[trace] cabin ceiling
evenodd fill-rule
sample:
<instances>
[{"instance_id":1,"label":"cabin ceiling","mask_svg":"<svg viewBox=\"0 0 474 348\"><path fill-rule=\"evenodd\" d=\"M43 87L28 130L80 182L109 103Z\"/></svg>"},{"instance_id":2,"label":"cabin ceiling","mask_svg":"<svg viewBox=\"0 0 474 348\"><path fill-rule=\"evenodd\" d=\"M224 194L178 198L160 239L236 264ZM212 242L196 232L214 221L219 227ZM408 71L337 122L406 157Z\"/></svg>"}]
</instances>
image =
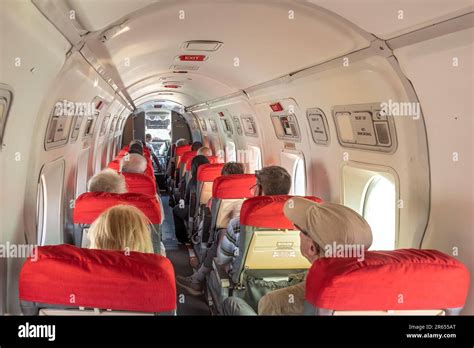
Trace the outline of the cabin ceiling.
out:
<instances>
[{"instance_id":1,"label":"cabin ceiling","mask_svg":"<svg viewBox=\"0 0 474 348\"><path fill-rule=\"evenodd\" d=\"M249 87L328 60L368 46L373 38L369 33L385 38L416 29L415 24L421 22L426 23L449 13L465 11L472 4L472 0L399 0L388 3L375 0L357 0L357 7L352 0L265 1L261 0L222 1L116 0L86 1L68 0L69 7L76 11L78 20L85 29L92 32L87 38L87 45L107 71L112 71L113 79L124 94L134 101L150 100L164 92L173 93L165 98L188 106L230 94ZM214 40L223 42L223 46L214 52L184 51L182 45L188 40ZM103 43L98 39L105 29L123 23L129 30ZM182 54L206 54L209 58L203 62L192 62L180 63L176 58ZM199 70L183 74L173 74L171 68L174 64L199 66ZM178 82L181 87L177 89L165 88L164 82ZM399 9L404 9L406 20L398 20L397 15ZM294 10L295 20L288 19L288 10ZM185 10L184 19L179 18L180 10ZM334 14L340 15L353 22L356 26ZM377 11L366 11L376 6ZM428 6L420 6L420 2L425 2ZM237 58L240 66L234 66Z\"/></svg>"}]
</instances>

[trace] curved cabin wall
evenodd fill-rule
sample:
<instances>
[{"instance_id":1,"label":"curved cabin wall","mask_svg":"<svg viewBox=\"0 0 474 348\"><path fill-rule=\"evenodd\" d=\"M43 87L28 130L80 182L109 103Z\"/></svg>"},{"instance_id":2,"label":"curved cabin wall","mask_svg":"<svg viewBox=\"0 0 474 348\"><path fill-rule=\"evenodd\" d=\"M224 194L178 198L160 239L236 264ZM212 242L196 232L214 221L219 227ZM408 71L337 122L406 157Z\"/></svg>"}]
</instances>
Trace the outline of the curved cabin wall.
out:
<instances>
[{"instance_id":1,"label":"curved cabin wall","mask_svg":"<svg viewBox=\"0 0 474 348\"><path fill-rule=\"evenodd\" d=\"M422 118L414 120L408 117L394 117L398 141L398 149L392 154L342 147L338 141L332 113L333 106L340 105L375 103L391 100L404 102L410 100L399 77L389 61L385 57L370 56L360 61L353 62L347 67L342 65L317 73L295 78L287 82L276 83L272 86L251 92L248 100L235 98L221 106L217 103L209 110L194 111L196 114L215 119L219 111L228 110L231 114L240 116L251 113L256 121L259 132L259 139L242 135L237 142L239 150L245 150L248 143L260 143L264 150L263 165L280 164L280 153L285 147L301 152L305 157L307 182L306 194L315 195L332 202L343 202L342 181L342 166L353 164L371 169L374 165L394 171L399 183L397 198L403 200L403 208L398 210L399 224L397 236L397 248L419 247L427 223L429 207L429 174L427 140ZM270 115L272 111L269 105L279 101L286 110L294 109L302 136L300 141L294 142L278 139L275 134ZM331 142L327 145L318 145L312 139L306 114L306 109L319 108L326 114ZM207 131L207 135L212 139L217 138L217 133ZM223 140L222 127L219 134Z\"/></svg>"},{"instance_id":2,"label":"curved cabin wall","mask_svg":"<svg viewBox=\"0 0 474 348\"><path fill-rule=\"evenodd\" d=\"M369 169L384 167L396 174L398 200L403 200L403 208L398 209L397 248L414 247L435 248L452 255L455 247L459 249L459 259L472 269L474 253L472 249L473 203L472 161L469 157L472 146L472 80L465 77L472 77L472 30L455 33L395 50L378 50L374 43L374 49L350 55L347 67L339 58L319 68L304 70L257 88L248 88L247 93L197 108L184 114L195 140L201 138L216 151L224 151L226 142L233 141L236 151L261 149L263 165L280 164L282 149L303 153L306 165L306 193L334 202L341 202L346 194L342 185L344 168L352 165ZM1 51L2 65L0 82L12 87L14 95L0 157L2 191L0 210L0 243L36 243L36 204L39 176L44 164L64 160L63 230L50 230L48 240L58 242L74 242L70 203L84 188L87 180L117 147L124 122L112 132L107 125L105 134L99 135L102 123L110 114L109 123L117 116L122 120L131 113L77 50L65 57L71 46L30 2L9 1L1 13L1 34L12 47ZM362 48L374 38L358 29L320 9L315 8L302 18L314 31L304 27L295 29L309 42L302 50L283 50L296 61L267 53L265 40L249 44L246 35L242 35L244 41L233 41L234 46L248 48L239 54L242 63L240 71L224 64L206 72L213 78L197 78L185 94L187 101L211 96L234 89L246 88L262 79L274 78L295 69L336 57L349 51ZM423 117L417 120L394 117L398 146L393 154L344 147L338 142L332 112L334 106L365 103L378 103L389 100L401 102L417 100L400 70L395 57L399 59L403 72L412 82L422 106ZM81 139L86 123L82 123L78 140L47 151L44 146L46 128L56 102L63 99L81 102L91 101L96 97L102 98L105 104L96 121L93 138ZM293 142L278 139L272 126L270 103L280 102L284 108L293 108L301 133L301 141ZM148 77L159 72L163 60L168 65L176 52L163 50L166 59L157 59L138 75L131 76L129 86L135 82L134 98L144 98L140 91L150 93L156 91ZM7 265L0 259L1 272L8 275L7 312L19 315L17 278L23 259L9 259ZM316 145L310 134L306 110L319 107L326 115L330 138L329 145ZM281 4L270 14L268 2L260 1L256 4L245 3L243 9L254 7L273 25L279 25L288 8ZM224 128L220 118L241 120L251 115L256 123L256 135L239 134L236 124L232 124L232 134ZM132 49L137 39L123 35L109 43L112 50ZM128 55L134 62L149 63L146 51ZM320 34L316 45L312 35L320 30L334 33L340 42ZM171 36L169 42L182 42L181 35L190 31L184 27ZM465 313L473 313L473 293L472 286ZM145 42L161 43L153 32L148 32ZM453 73L451 64L454 57L459 58L460 68ZM231 40L235 32L222 30L222 35ZM5 294L6 278L0 278L1 293ZM320 52L325 40L333 50ZM242 15L257 16L257 12L240 10ZM224 16L219 16L222 25L231 25ZM222 7L234 14L228 3L220 3ZM77 169L78 161L86 162L86 168ZM192 3L197 14L205 10ZM231 62L236 52L226 51ZM167 4L169 12L180 4ZM186 25L198 27L194 21L188 20ZM455 151L459 155L460 161L453 161ZM265 26L258 19L259 30ZM200 118L207 124L204 131ZM161 4L154 4L152 9L158 9ZM266 59L254 52L265 53ZM84 181L78 186L76 177ZM169 20L166 11L161 15Z\"/></svg>"},{"instance_id":3,"label":"curved cabin wall","mask_svg":"<svg viewBox=\"0 0 474 348\"><path fill-rule=\"evenodd\" d=\"M44 132L41 136L39 143L35 136L39 135L37 118L46 92L53 88L58 88L54 81L64 63L66 54L70 47L67 41L38 11L30 1L8 1L2 3L0 14L0 35L2 39L2 48L0 52L0 82L12 87L13 99L3 140L4 145L0 153L0 180L1 184L0 209L0 243L23 244L36 242L27 235L30 226L34 224L35 214L29 216L25 209L25 203L35 206L36 198L31 196L25 202L25 193L31 185L35 186L38 179L38 172L34 173L30 171L30 162L35 159L36 152L31 152L32 148L43 147ZM19 314L17 278L24 260L19 258L0 259L0 266L7 277L0 277L1 294L6 294L6 298L0 298L0 302L7 304L6 308L0 309L8 313ZM3 43L7 43L8 50ZM46 111L49 116L51 110Z\"/></svg>"}]
</instances>

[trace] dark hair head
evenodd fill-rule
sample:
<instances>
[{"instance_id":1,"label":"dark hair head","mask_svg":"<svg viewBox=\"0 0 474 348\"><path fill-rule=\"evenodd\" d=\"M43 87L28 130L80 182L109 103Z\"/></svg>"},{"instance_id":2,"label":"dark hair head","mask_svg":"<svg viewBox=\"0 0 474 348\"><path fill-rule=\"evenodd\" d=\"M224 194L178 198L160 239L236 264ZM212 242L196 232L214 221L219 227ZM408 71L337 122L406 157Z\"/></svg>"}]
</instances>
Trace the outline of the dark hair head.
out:
<instances>
[{"instance_id":1,"label":"dark hair head","mask_svg":"<svg viewBox=\"0 0 474 348\"><path fill-rule=\"evenodd\" d=\"M127 151L131 154L134 153L138 154L143 155L143 147L140 143L134 142L136 143L131 143L129 147L129 151Z\"/></svg>"},{"instance_id":2,"label":"dark hair head","mask_svg":"<svg viewBox=\"0 0 474 348\"><path fill-rule=\"evenodd\" d=\"M256 171L257 182L262 188L264 195L285 195L289 193L291 188L291 177L289 173L283 168L279 166L268 166L257 172Z\"/></svg>"},{"instance_id":3,"label":"dark hair head","mask_svg":"<svg viewBox=\"0 0 474 348\"><path fill-rule=\"evenodd\" d=\"M129 144L129 146L132 146L133 144L137 144L143 147L144 145L144 144L141 140L137 139L132 140Z\"/></svg>"},{"instance_id":4,"label":"dark hair head","mask_svg":"<svg viewBox=\"0 0 474 348\"><path fill-rule=\"evenodd\" d=\"M245 173L244 163L234 162L227 162L223 167L221 171L221 175L243 174Z\"/></svg>"},{"instance_id":5,"label":"dark hair head","mask_svg":"<svg viewBox=\"0 0 474 348\"><path fill-rule=\"evenodd\" d=\"M200 148L204 145L200 142L197 141L193 143L191 147L191 151L196 151L200 149Z\"/></svg>"},{"instance_id":6,"label":"dark hair head","mask_svg":"<svg viewBox=\"0 0 474 348\"><path fill-rule=\"evenodd\" d=\"M152 135L149 133L147 133L145 137L145 139L150 139L151 142L152 139Z\"/></svg>"},{"instance_id":7,"label":"dark hair head","mask_svg":"<svg viewBox=\"0 0 474 348\"><path fill-rule=\"evenodd\" d=\"M193 178L197 178L197 171L200 165L210 163L207 157L202 155L198 155L193 158L191 164L191 174Z\"/></svg>"}]
</instances>

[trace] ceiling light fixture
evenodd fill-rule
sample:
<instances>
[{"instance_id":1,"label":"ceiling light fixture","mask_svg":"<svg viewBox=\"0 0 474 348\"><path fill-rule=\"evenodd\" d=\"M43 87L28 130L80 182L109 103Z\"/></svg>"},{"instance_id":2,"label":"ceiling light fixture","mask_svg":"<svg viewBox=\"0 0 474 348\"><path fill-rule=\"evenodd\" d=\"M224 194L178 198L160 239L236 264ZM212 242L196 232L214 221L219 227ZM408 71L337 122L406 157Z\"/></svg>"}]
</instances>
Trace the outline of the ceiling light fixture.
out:
<instances>
[{"instance_id":1,"label":"ceiling light fixture","mask_svg":"<svg viewBox=\"0 0 474 348\"><path fill-rule=\"evenodd\" d=\"M109 29L102 33L100 37L100 41L104 43L107 41L112 39L130 30L130 26L125 25L125 22L121 24L113 27Z\"/></svg>"}]
</instances>

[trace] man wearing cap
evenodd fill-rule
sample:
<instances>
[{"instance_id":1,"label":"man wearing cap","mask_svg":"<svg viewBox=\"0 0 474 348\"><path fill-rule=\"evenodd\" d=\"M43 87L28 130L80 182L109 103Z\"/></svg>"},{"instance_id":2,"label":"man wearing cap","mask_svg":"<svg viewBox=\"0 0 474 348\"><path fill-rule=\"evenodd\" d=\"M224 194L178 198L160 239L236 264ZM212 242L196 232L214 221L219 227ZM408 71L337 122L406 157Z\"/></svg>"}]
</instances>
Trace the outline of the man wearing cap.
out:
<instances>
[{"instance_id":1,"label":"man wearing cap","mask_svg":"<svg viewBox=\"0 0 474 348\"><path fill-rule=\"evenodd\" d=\"M341 256L333 250L335 246L342 246L344 250L352 250L358 248L365 250L369 248L372 243L372 233L370 227L363 217L348 207L339 204L329 203L317 203L301 197L293 197L287 201L284 207L284 213L287 218L292 221L296 228L300 230L300 252L311 264L321 257ZM303 315L304 311L305 289L305 275L300 283L284 288L272 291L261 298L258 304L258 315ZM224 314L252 314L250 306L240 299L235 297L229 297L223 304ZM354 255L345 255L349 257Z\"/></svg>"}]
</instances>

